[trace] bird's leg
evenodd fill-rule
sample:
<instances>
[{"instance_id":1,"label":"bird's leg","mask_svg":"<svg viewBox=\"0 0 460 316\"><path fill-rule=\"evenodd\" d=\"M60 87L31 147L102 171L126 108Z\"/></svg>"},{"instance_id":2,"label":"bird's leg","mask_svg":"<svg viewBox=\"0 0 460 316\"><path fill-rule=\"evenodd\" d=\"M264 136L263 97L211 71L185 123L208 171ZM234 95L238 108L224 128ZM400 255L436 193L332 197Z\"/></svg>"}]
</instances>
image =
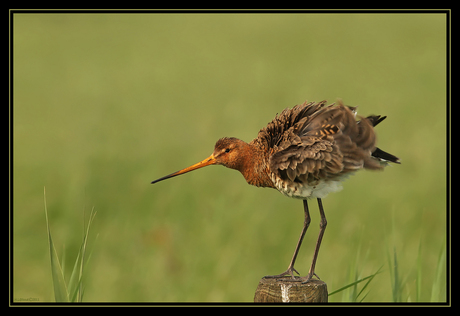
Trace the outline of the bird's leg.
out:
<instances>
[{"instance_id":1,"label":"bird's leg","mask_svg":"<svg viewBox=\"0 0 460 316\"><path fill-rule=\"evenodd\" d=\"M263 277L266 278L280 278L291 275L293 279L294 277L295 279L294 273L295 271L298 275L299 273L294 267L295 262L300 248L305 234L309 226L310 222L310 216L308 207L307 200L303 200L304 210L304 225L298 241L297 244L295 251L288 268L285 272L278 275L268 276Z\"/></svg>"},{"instance_id":2,"label":"bird's leg","mask_svg":"<svg viewBox=\"0 0 460 316\"><path fill-rule=\"evenodd\" d=\"M318 198L318 204L321 218L320 225L320 229L318 239L316 244L315 251L310 269L308 275L304 278L305 280L301 283L306 283L310 281L313 276L315 276L319 278L314 272L317 258L319 251L319 250L324 233L325 229L327 225L327 222L323 208L322 202L320 198Z\"/></svg>"}]
</instances>

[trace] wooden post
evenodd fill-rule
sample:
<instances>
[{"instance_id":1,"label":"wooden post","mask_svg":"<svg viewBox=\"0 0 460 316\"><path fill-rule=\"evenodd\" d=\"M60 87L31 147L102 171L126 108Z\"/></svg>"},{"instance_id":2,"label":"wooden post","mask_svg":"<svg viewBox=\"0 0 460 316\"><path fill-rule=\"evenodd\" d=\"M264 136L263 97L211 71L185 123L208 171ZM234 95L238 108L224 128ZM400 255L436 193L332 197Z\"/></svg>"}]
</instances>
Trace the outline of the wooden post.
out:
<instances>
[{"instance_id":1,"label":"wooden post","mask_svg":"<svg viewBox=\"0 0 460 316\"><path fill-rule=\"evenodd\" d=\"M306 284L302 284L301 280L289 279L262 278L259 283L254 296L254 302L258 303L267 302L281 302L286 303L293 302L316 303L328 303L328 295L326 283L320 280L312 280Z\"/></svg>"}]
</instances>

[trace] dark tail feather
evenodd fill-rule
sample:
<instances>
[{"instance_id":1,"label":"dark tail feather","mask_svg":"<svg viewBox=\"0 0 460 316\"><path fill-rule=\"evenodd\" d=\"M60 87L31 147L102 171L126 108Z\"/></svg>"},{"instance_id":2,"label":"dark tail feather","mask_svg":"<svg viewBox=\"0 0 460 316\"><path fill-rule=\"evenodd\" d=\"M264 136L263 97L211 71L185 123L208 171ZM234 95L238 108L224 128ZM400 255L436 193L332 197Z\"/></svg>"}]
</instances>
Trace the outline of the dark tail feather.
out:
<instances>
[{"instance_id":1,"label":"dark tail feather","mask_svg":"<svg viewBox=\"0 0 460 316\"><path fill-rule=\"evenodd\" d=\"M368 116L367 118L371 123L374 127L376 126L385 119L386 119L386 116L383 116L383 117L379 115L370 115L372 116Z\"/></svg>"},{"instance_id":2,"label":"dark tail feather","mask_svg":"<svg viewBox=\"0 0 460 316\"><path fill-rule=\"evenodd\" d=\"M387 161L395 163L400 164L399 158L376 147L374 151L371 155L376 158L385 163ZM371 123L374 127L384 120L385 118L386 120L386 116L374 115L372 115L367 117L367 118Z\"/></svg>"},{"instance_id":3,"label":"dark tail feather","mask_svg":"<svg viewBox=\"0 0 460 316\"><path fill-rule=\"evenodd\" d=\"M376 147L374 151L371 155L376 158L380 160L393 162L394 163L400 164L399 158L395 157L395 156L384 151Z\"/></svg>"}]
</instances>

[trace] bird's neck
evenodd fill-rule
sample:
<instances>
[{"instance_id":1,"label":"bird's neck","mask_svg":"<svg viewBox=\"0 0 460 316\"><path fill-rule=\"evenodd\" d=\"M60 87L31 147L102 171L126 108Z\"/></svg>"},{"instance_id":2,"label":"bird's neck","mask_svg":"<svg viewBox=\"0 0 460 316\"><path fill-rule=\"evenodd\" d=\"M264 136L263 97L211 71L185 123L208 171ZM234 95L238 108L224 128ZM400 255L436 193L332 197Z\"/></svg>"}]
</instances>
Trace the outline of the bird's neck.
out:
<instances>
[{"instance_id":1,"label":"bird's neck","mask_svg":"<svg viewBox=\"0 0 460 316\"><path fill-rule=\"evenodd\" d=\"M245 149L241 157L242 158L236 169L240 171L248 183L255 186L260 187L275 187L269 176L268 159L268 155L261 149L256 146L252 142L245 145Z\"/></svg>"}]
</instances>

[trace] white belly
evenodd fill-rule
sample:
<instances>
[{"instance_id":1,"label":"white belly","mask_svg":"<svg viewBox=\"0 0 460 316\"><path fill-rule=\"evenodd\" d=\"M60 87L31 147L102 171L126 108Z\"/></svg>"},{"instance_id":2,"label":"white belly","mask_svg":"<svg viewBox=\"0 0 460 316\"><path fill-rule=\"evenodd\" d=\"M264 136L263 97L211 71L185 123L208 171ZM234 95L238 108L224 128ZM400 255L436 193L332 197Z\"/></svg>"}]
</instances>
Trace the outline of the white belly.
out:
<instances>
[{"instance_id":1,"label":"white belly","mask_svg":"<svg viewBox=\"0 0 460 316\"><path fill-rule=\"evenodd\" d=\"M283 194L289 197L301 199L314 198L322 198L326 197L329 193L336 192L342 190L342 186L341 182L350 176L348 175L332 180L319 180L312 183L302 183L287 181L283 181L272 176L272 180L278 190Z\"/></svg>"}]
</instances>

